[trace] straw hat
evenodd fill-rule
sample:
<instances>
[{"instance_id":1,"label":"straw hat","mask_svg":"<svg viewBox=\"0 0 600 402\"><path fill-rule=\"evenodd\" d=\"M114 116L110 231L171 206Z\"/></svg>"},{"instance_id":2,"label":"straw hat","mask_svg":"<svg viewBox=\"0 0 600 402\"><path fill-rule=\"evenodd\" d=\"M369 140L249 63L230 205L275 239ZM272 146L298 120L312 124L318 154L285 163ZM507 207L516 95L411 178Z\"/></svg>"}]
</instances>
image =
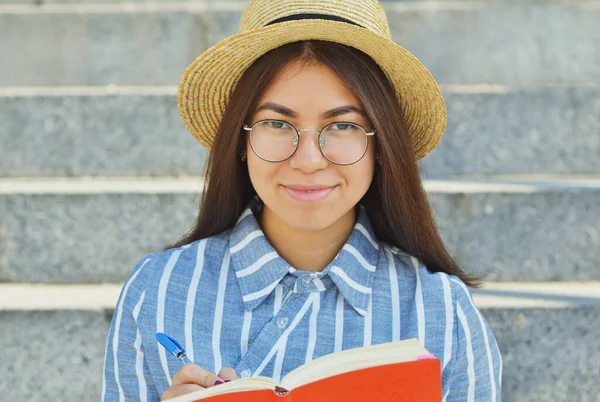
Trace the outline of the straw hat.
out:
<instances>
[{"instance_id":1,"label":"straw hat","mask_svg":"<svg viewBox=\"0 0 600 402\"><path fill-rule=\"evenodd\" d=\"M397 91L407 122L416 158L421 159L437 145L445 129L446 123L446 107L437 83L424 65L407 50L392 41L386 15L381 4L375 0L251 0L243 13L238 33L223 40L201 54L185 71L178 88L178 109L187 128L200 143L210 150L231 93L244 72L253 62L269 51L285 44L302 40L326 40L354 47L369 55L382 69Z\"/></svg>"}]
</instances>

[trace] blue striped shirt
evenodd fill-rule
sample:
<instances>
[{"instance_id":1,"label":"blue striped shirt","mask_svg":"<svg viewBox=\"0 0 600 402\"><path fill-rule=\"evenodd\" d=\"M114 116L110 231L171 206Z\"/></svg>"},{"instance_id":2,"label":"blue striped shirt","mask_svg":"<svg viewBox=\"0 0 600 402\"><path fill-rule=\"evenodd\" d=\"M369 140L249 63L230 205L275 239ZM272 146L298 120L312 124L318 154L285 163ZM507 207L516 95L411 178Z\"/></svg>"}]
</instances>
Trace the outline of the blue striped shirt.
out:
<instances>
[{"instance_id":1,"label":"blue striped shirt","mask_svg":"<svg viewBox=\"0 0 600 402\"><path fill-rule=\"evenodd\" d=\"M156 332L164 332L180 341L187 351L190 359L205 369L217 373L224 367L233 367L239 377L268 376L278 381L291 370L318 357L341 350L414 337L441 361L444 401L501 401L502 360L492 329L473 303L470 291L458 277L441 273L432 273L417 259L377 239L364 208L359 208L357 222L346 243L332 262L321 272L296 270L280 257L265 237L256 219L256 210L250 204L233 228L218 235L177 248L147 255L138 262L123 287L114 313L107 339L102 388L102 401L157 401L172 382L172 377L183 365L161 348L155 339Z\"/></svg>"}]
</instances>

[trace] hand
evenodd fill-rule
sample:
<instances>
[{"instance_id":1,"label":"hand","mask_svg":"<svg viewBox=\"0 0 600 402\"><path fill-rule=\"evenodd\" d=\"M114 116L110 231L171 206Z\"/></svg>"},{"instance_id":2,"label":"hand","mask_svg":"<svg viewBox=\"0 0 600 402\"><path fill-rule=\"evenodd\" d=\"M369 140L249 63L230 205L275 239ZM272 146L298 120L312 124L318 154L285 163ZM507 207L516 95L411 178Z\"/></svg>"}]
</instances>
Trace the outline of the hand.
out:
<instances>
[{"instance_id":1,"label":"hand","mask_svg":"<svg viewBox=\"0 0 600 402\"><path fill-rule=\"evenodd\" d=\"M223 368L217 375L193 363L187 363L178 371L174 374L172 384L161 396L161 401L194 392L199 390L217 385L218 381L233 380L237 379L236 373L234 369L230 367Z\"/></svg>"}]
</instances>

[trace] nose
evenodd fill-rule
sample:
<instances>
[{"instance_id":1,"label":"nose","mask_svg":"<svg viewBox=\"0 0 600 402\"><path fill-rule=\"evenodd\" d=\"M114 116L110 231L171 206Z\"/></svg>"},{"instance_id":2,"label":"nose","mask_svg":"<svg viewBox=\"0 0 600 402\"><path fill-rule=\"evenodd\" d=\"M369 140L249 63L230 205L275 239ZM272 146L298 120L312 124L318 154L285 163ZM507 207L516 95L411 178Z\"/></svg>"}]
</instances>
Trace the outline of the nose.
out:
<instances>
[{"instance_id":1,"label":"nose","mask_svg":"<svg viewBox=\"0 0 600 402\"><path fill-rule=\"evenodd\" d=\"M318 131L314 129L302 129L300 132L300 136L297 150L296 151L290 160L290 166L295 169L298 169L306 173L309 173L326 168L328 164L328 162L321 152L318 142Z\"/></svg>"}]
</instances>

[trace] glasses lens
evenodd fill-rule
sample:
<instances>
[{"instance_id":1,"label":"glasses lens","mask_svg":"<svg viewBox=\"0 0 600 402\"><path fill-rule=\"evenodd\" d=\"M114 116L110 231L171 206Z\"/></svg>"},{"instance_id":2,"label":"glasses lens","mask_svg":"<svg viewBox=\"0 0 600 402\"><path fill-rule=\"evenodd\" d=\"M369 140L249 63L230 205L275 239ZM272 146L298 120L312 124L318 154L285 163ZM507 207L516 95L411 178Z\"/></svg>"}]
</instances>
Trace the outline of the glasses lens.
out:
<instances>
[{"instance_id":1,"label":"glasses lens","mask_svg":"<svg viewBox=\"0 0 600 402\"><path fill-rule=\"evenodd\" d=\"M253 128L250 134L250 141L253 151L261 158L268 161L282 161L288 159L295 151L298 143L297 132L292 126L284 122L272 120L267 120L256 124Z\"/></svg>"},{"instance_id":2,"label":"glasses lens","mask_svg":"<svg viewBox=\"0 0 600 402\"><path fill-rule=\"evenodd\" d=\"M353 164L363 157L367 148L368 140L366 133L360 126L350 123L335 123L328 126L322 131L320 144L323 154L331 161L338 164Z\"/></svg>"}]
</instances>

